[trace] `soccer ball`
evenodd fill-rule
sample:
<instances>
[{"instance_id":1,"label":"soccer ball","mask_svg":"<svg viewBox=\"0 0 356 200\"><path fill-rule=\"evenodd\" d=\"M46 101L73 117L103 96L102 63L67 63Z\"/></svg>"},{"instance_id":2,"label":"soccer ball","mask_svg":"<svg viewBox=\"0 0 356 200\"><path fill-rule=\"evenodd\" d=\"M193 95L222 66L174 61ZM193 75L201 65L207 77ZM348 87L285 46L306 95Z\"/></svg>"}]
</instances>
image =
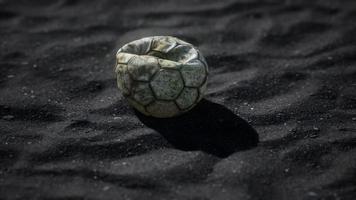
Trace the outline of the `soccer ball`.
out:
<instances>
[{"instance_id":1,"label":"soccer ball","mask_svg":"<svg viewBox=\"0 0 356 200\"><path fill-rule=\"evenodd\" d=\"M152 37L148 37L133 41L125 45L119 49L116 55L116 61L115 72L117 76L117 85L132 106L145 115L161 118L173 117L181 114L193 108L202 98L206 89L208 72L208 66L202 54L191 44L174 37L168 36L156 36Z\"/></svg>"}]
</instances>

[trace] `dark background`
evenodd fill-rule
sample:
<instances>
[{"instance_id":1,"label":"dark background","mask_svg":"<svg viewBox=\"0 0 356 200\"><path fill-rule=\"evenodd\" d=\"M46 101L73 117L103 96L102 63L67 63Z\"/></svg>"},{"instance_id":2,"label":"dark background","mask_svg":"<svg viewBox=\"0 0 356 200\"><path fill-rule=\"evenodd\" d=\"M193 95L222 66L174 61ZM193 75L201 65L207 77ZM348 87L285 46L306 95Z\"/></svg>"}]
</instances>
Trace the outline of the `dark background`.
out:
<instances>
[{"instance_id":1,"label":"dark background","mask_svg":"<svg viewBox=\"0 0 356 200\"><path fill-rule=\"evenodd\" d=\"M215 199L356 199L356 1L311 0L225 1L192 0L182 1L108 1L63 0L59 1L36 0L32 1L0 0L0 199ZM135 39L154 35L174 35L195 45L204 53L210 68L207 98L193 110L180 118L159 120L146 117L132 111L117 88L113 71L116 50L122 45Z\"/></svg>"}]
</instances>

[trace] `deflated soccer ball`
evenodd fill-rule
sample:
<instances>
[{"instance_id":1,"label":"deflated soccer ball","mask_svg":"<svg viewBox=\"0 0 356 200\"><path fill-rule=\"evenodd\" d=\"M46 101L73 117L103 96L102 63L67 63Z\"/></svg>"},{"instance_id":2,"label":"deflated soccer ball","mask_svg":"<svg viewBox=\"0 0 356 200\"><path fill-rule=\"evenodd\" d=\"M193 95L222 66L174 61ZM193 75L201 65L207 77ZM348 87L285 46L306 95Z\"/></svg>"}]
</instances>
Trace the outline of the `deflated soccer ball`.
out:
<instances>
[{"instance_id":1,"label":"deflated soccer ball","mask_svg":"<svg viewBox=\"0 0 356 200\"><path fill-rule=\"evenodd\" d=\"M117 85L132 106L145 115L161 118L173 117L181 114L193 108L202 98L206 89L208 72L208 66L203 56L193 45L171 36L155 36L153 37L148 37L133 41L125 45L119 49L116 55L116 63L115 72L117 76Z\"/></svg>"}]
</instances>

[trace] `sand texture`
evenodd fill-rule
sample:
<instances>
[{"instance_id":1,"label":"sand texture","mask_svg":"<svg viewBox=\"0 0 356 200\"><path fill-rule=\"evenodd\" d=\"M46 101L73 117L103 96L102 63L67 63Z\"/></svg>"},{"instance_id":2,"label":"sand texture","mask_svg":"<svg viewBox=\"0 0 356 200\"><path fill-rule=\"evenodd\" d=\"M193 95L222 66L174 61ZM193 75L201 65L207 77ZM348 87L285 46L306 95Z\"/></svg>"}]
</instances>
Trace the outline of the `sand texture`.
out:
<instances>
[{"instance_id":1,"label":"sand texture","mask_svg":"<svg viewBox=\"0 0 356 200\"><path fill-rule=\"evenodd\" d=\"M304 0L228 1L206 0L166 1L62 0L58 1L36 0L0 0L0 199L49 199L53 200L76 199L109 199L154 200L167 199L188 200L285 199L293 200L302 199L356 199L356 1L352 0ZM154 35L172 35L195 45L205 55L210 71L206 96L193 110L177 118L157 119L146 117L132 110L117 88L114 69L116 51L124 44L133 40Z\"/></svg>"}]
</instances>

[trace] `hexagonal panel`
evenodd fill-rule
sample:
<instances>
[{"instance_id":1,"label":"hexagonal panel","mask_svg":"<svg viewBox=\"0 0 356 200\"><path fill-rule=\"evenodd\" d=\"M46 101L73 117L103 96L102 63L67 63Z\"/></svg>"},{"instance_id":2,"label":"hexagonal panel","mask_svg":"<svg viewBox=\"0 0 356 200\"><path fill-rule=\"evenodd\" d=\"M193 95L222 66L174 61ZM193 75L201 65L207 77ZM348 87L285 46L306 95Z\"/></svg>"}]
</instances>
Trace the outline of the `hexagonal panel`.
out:
<instances>
[{"instance_id":1,"label":"hexagonal panel","mask_svg":"<svg viewBox=\"0 0 356 200\"><path fill-rule=\"evenodd\" d=\"M183 110L187 109L193 105L195 105L194 104L198 97L198 90L195 88L184 88L182 92L176 100L176 102L180 109Z\"/></svg>"},{"instance_id":2,"label":"hexagonal panel","mask_svg":"<svg viewBox=\"0 0 356 200\"><path fill-rule=\"evenodd\" d=\"M149 83L141 82L135 82L134 80L133 85L133 86L131 90L131 95L136 101L142 105L146 105L153 101L154 100L154 96L153 95L150 86L149 88Z\"/></svg>"},{"instance_id":3,"label":"hexagonal panel","mask_svg":"<svg viewBox=\"0 0 356 200\"><path fill-rule=\"evenodd\" d=\"M197 52L193 47L194 46L186 45L179 45L177 46L169 52L167 53L167 57L171 60L182 63L186 63L198 57L198 53Z\"/></svg>"},{"instance_id":4,"label":"hexagonal panel","mask_svg":"<svg viewBox=\"0 0 356 200\"><path fill-rule=\"evenodd\" d=\"M155 117L163 118L168 117L172 117L178 114L179 112L179 110L173 101L155 101L155 102L147 106L146 109L149 114Z\"/></svg>"},{"instance_id":5,"label":"hexagonal panel","mask_svg":"<svg viewBox=\"0 0 356 200\"><path fill-rule=\"evenodd\" d=\"M127 73L122 73L124 74L118 74L117 83L118 88L122 91L124 95L129 95L130 93L132 81L130 77Z\"/></svg>"},{"instance_id":6,"label":"hexagonal panel","mask_svg":"<svg viewBox=\"0 0 356 200\"><path fill-rule=\"evenodd\" d=\"M159 70L159 67L157 59L151 56L133 56L128 62L128 70L132 76L133 80L144 81L149 81L153 75L154 74Z\"/></svg>"},{"instance_id":7,"label":"hexagonal panel","mask_svg":"<svg viewBox=\"0 0 356 200\"><path fill-rule=\"evenodd\" d=\"M183 65L180 71L181 71L184 81L186 86L197 87L198 87L203 83L206 78L207 74L206 73L205 67L202 62L198 60L194 60L196 61Z\"/></svg>"},{"instance_id":8,"label":"hexagonal panel","mask_svg":"<svg viewBox=\"0 0 356 200\"><path fill-rule=\"evenodd\" d=\"M164 37L156 36L158 37L154 37L154 39L152 41L151 50L153 50L165 53L169 52L169 51L175 47L177 43L176 42L173 37Z\"/></svg>"},{"instance_id":9,"label":"hexagonal panel","mask_svg":"<svg viewBox=\"0 0 356 200\"><path fill-rule=\"evenodd\" d=\"M129 97L127 99L131 106L132 106L137 110L146 115L150 115L146 110L144 106L138 103L134 100Z\"/></svg>"},{"instance_id":10,"label":"hexagonal panel","mask_svg":"<svg viewBox=\"0 0 356 200\"><path fill-rule=\"evenodd\" d=\"M181 63L175 62L170 60L162 59L158 59L159 64L162 68L175 69L179 69L181 67Z\"/></svg>"},{"instance_id":11,"label":"hexagonal panel","mask_svg":"<svg viewBox=\"0 0 356 200\"><path fill-rule=\"evenodd\" d=\"M182 78L179 72L180 71L169 69L161 69L153 78L151 82L150 83L153 90L153 91L158 99L168 100L172 100L176 98L184 87Z\"/></svg>"},{"instance_id":12,"label":"hexagonal panel","mask_svg":"<svg viewBox=\"0 0 356 200\"><path fill-rule=\"evenodd\" d=\"M123 79L118 77L117 80L117 86L121 92L125 95L129 95L129 91L130 92L124 85L124 83ZM120 76L119 74L116 76Z\"/></svg>"},{"instance_id":13,"label":"hexagonal panel","mask_svg":"<svg viewBox=\"0 0 356 200\"><path fill-rule=\"evenodd\" d=\"M125 96L130 94L130 86L132 82L132 81L127 71L127 66L123 64L118 64L115 71L117 71L117 85L119 89L120 89Z\"/></svg>"}]
</instances>

